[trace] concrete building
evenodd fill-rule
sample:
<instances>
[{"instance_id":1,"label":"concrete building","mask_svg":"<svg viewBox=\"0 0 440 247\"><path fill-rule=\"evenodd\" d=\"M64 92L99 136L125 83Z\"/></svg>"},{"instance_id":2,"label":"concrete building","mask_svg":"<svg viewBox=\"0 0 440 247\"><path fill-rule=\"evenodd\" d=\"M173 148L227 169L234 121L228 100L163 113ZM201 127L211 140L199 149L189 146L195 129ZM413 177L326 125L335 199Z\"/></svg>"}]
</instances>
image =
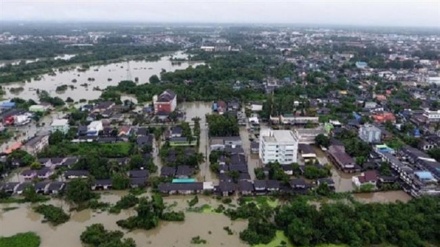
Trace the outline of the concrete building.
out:
<instances>
[{"instance_id":1,"label":"concrete building","mask_svg":"<svg viewBox=\"0 0 440 247\"><path fill-rule=\"evenodd\" d=\"M22 149L29 153L33 155L35 155L49 145L49 135L44 135L40 136L36 136L28 140L22 147Z\"/></svg>"},{"instance_id":2,"label":"concrete building","mask_svg":"<svg viewBox=\"0 0 440 247\"><path fill-rule=\"evenodd\" d=\"M425 109L423 116L426 117L427 122L429 123L436 122L440 122L440 110L434 111L428 110L430 109Z\"/></svg>"},{"instance_id":3,"label":"concrete building","mask_svg":"<svg viewBox=\"0 0 440 247\"><path fill-rule=\"evenodd\" d=\"M163 93L158 96L154 96L153 100L154 106L154 111L156 114L160 112L161 113L170 113L175 111L177 104L177 96L173 91L169 90L165 90Z\"/></svg>"},{"instance_id":4,"label":"concrete building","mask_svg":"<svg viewBox=\"0 0 440 247\"><path fill-rule=\"evenodd\" d=\"M262 130L260 133L260 139L259 156L263 163L266 164L270 162L278 162L283 165L297 162L297 158L299 138L295 133L289 130L275 130L270 129L266 130Z\"/></svg>"},{"instance_id":5,"label":"concrete building","mask_svg":"<svg viewBox=\"0 0 440 247\"><path fill-rule=\"evenodd\" d=\"M54 119L51 125L51 132L60 131L65 134L69 131L69 127L68 120L66 119Z\"/></svg>"},{"instance_id":6,"label":"concrete building","mask_svg":"<svg viewBox=\"0 0 440 247\"><path fill-rule=\"evenodd\" d=\"M365 142L370 143L380 143L381 141L381 130L375 126L374 125L366 124L362 126L361 126L358 133L359 138Z\"/></svg>"},{"instance_id":7,"label":"concrete building","mask_svg":"<svg viewBox=\"0 0 440 247\"><path fill-rule=\"evenodd\" d=\"M87 127L87 136L98 136L100 131L104 130L103 129L103 126L102 121L98 120L99 121L92 121Z\"/></svg>"}]
</instances>

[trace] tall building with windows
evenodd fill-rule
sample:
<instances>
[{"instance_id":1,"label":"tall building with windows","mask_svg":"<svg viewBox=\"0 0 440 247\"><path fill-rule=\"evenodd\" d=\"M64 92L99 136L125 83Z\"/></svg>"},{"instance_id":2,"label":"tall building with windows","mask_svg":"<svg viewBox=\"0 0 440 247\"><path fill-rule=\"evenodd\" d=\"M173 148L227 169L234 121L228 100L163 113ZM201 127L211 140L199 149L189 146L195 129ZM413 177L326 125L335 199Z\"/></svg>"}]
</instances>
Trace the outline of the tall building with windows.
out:
<instances>
[{"instance_id":1,"label":"tall building with windows","mask_svg":"<svg viewBox=\"0 0 440 247\"><path fill-rule=\"evenodd\" d=\"M381 130L377 127L373 125L367 124L364 125L360 127L358 135L360 139L361 139L365 142L370 143L380 143L381 141Z\"/></svg>"},{"instance_id":2,"label":"tall building with windows","mask_svg":"<svg viewBox=\"0 0 440 247\"><path fill-rule=\"evenodd\" d=\"M259 156L263 163L266 164L270 162L277 162L281 164L281 165L285 165L297 162L297 158L299 138L293 131L287 130L276 130L268 129L266 130L261 130L260 135Z\"/></svg>"}]
</instances>

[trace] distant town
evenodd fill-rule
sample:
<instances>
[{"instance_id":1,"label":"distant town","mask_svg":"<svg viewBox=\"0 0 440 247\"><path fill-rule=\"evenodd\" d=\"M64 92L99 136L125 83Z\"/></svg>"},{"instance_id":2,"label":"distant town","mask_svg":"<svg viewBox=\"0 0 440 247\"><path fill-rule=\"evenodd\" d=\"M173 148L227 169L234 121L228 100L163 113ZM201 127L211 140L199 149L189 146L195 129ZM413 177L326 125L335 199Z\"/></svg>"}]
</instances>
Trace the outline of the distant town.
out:
<instances>
[{"instance_id":1,"label":"distant town","mask_svg":"<svg viewBox=\"0 0 440 247\"><path fill-rule=\"evenodd\" d=\"M303 200L301 207L308 208L315 202L325 208L323 200L349 200L359 213L372 214L383 204L393 210L397 201L427 207L414 209L414 214L406 219L410 225L418 213L428 211L440 194L440 36L438 31L421 31L342 28L214 26L189 27L171 26L134 26L116 25L112 30L91 24L78 29L71 25L54 24L40 29L9 23L0 35L1 131L0 202L10 204L47 202L56 206L58 201L67 201L71 210L137 210L138 215L116 222L123 229L153 229L161 221L183 221L184 215L195 213L194 204L206 200L198 212L223 213L232 219L249 219L248 229L224 230L240 233L224 244L240 246L274 243L283 246L308 246L331 243L352 246L370 246L386 240L394 246L403 246L404 238L392 239L385 235L367 241L365 236L336 238L333 233L308 234L292 226L299 219L304 225L308 216L297 215L295 219L284 216ZM158 220L153 223L142 222L142 203L148 204ZM178 212L169 211L180 197L188 201L189 207ZM88 240L86 230L72 245L101 246ZM219 246L206 240L199 236L191 238L191 243ZM152 239L153 246L172 246L169 241ZM104 197L124 192L116 201L105 202ZM167 205L157 213L158 195ZM318 232L320 219L307 226ZM260 210L263 218L252 219L253 210ZM434 243L439 240L420 237L420 242ZM312 207L324 219L328 212ZM426 227L436 225L426 214ZM19 232L0 230L0 235L11 235ZM118 238L122 246L137 246ZM139 236L129 236L141 247ZM16 206L23 215L28 209ZM35 208L51 221L49 214ZM7 222L9 212L4 212L3 220ZM54 243L43 239L44 247ZM140 199L139 194L153 199Z\"/></svg>"}]
</instances>

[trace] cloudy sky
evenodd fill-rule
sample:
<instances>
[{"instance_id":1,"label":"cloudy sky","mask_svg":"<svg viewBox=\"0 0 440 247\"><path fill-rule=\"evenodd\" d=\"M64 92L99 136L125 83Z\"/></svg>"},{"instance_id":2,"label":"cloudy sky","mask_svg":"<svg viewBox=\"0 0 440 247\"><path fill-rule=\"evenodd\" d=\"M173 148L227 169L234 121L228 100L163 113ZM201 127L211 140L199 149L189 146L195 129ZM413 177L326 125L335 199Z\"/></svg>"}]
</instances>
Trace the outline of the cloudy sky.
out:
<instances>
[{"instance_id":1,"label":"cloudy sky","mask_svg":"<svg viewBox=\"0 0 440 247\"><path fill-rule=\"evenodd\" d=\"M89 21L125 21L148 22L193 22L246 23L281 23L304 24L335 24L358 25L393 26L419 26L440 27L440 0L0 0L0 20Z\"/></svg>"}]
</instances>

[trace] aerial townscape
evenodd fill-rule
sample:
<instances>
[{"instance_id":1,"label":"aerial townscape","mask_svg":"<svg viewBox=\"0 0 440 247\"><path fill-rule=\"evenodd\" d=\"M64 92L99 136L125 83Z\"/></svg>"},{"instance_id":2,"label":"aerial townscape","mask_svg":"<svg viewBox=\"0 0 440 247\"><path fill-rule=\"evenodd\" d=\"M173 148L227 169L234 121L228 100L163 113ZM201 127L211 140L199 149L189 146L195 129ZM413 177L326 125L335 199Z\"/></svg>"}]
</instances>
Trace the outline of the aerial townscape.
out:
<instances>
[{"instance_id":1,"label":"aerial townscape","mask_svg":"<svg viewBox=\"0 0 440 247\"><path fill-rule=\"evenodd\" d=\"M0 247L50 247L221 246L288 247L310 246L333 247L356 246L440 246L440 28L435 28L379 27L331 25L232 24L112 22L34 22L4 21L0 26Z\"/></svg>"}]
</instances>

